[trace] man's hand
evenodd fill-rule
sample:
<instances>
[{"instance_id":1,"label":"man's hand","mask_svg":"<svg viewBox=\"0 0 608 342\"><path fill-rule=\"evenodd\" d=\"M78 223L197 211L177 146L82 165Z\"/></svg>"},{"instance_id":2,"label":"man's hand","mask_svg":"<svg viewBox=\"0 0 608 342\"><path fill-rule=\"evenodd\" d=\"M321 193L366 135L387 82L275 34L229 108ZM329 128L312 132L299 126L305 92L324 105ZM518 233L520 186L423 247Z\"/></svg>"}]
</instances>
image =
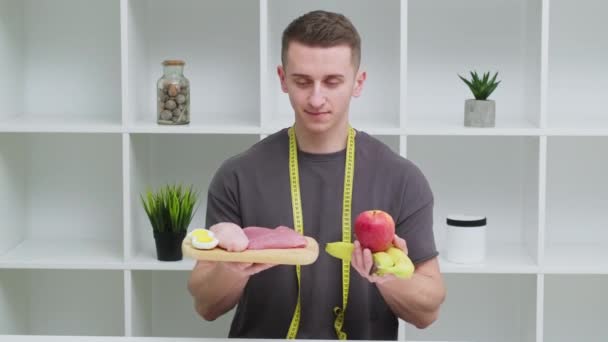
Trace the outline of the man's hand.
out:
<instances>
[{"instance_id":1,"label":"man's hand","mask_svg":"<svg viewBox=\"0 0 608 342\"><path fill-rule=\"evenodd\" d=\"M188 283L188 289L194 299L196 311L206 320L213 321L231 309L237 304L250 277L255 274L275 266L270 264L239 263L233 262L197 261L190 276Z\"/></svg>"},{"instance_id":2,"label":"man's hand","mask_svg":"<svg viewBox=\"0 0 608 342\"><path fill-rule=\"evenodd\" d=\"M221 266L223 268L227 271L236 275L240 276L244 278L248 278L253 275L273 267L277 265L271 264L250 263L240 262L221 262ZM195 266L195 269L210 269L219 266L218 264L220 262L210 261L206 261L198 260Z\"/></svg>"},{"instance_id":3,"label":"man's hand","mask_svg":"<svg viewBox=\"0 0 608 342\"><path fill-rule=\"evenodd\" d=\"M362 248L359 242L355 240L353 254L351 260L351 264L360 275L371 282L381 284L398 278L391 274L384 275L382 276L374 275L375 269L374 263L371 251L366 248ZM395 234L393 240L393 245L403 251L407 256L408 252L406 241Z\"/></svg>"}]
</instances>

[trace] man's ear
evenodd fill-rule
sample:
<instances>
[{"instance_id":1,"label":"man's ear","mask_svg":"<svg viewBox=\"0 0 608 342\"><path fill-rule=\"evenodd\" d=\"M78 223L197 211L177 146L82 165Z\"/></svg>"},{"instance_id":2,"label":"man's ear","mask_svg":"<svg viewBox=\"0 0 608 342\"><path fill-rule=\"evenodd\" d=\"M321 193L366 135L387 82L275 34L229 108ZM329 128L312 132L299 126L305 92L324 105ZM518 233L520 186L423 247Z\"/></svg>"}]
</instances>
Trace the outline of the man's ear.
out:
<instances>
[{"instance_id":1,"label":"man's ear","mask_svg":"<svg viewBox=\"0 0 608 342\"><path fill-rule=\"evenodd\" d=\"M351 96L355 97L359 97L362 91L364 82L365 82L366 78L366 72L364 71L359 71L357 74L354 84L353 95Z\"/></svg>"},{"instance_id":2,"label":"man's ear","mask_svg":"<svg viewBox=\"0 0 608 342\"><path fill-rule=\"evenodd\" d=\"M280 82L282 91L285 93L289 92L288 91L285 78L285 73L284 69L282 65L278 65L277 68L277 72Z\"/></svg>"}]
</instances>

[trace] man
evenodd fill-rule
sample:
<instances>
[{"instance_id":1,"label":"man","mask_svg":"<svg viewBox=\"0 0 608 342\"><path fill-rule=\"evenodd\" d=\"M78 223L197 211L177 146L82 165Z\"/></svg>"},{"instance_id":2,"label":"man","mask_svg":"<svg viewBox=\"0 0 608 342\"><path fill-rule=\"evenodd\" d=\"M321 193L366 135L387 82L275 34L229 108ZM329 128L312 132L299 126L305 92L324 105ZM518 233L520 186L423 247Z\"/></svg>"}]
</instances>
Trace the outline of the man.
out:
<instances>
[{"instance_id":1,"label":"man","mask_svg":"<svg viewBox=\"0 0 608 342\"><path fill-rule=\"evenodd\" d=\"M294 227L293 198L300 194L304 235L314 237L322 248L315 264L301 267L301 277L299 285L295 266L210 262L198 262L191 274L188 288L194 299L197 312L206 320L213 320L237 306L228 337L322 339L397 339L398 317L423 329L435 321L446 294L438 264L433 232L433 194L425 177L412 162L396 154L378 140L361 131L350 130L348 115L351 98L361 95L366 73L360 70L360 37L351 22L340 14L314 10L294 20L283 32L282 65L277 68L282 90L287 93L295 113L294 135L297 146L299 191L294 193L290 177L290 133L287 127L267 137L244 152L225 161L215 175L209 186L206 227L219 222L233 222L241 227L256 226L273 228L282 225ZM411 279L371 275L372 254L356 241L351 263L353 271L348 277L347 307L343 314L343 326L335 326L343 304L343 263L322 251L326 243L342 240L342 226L351 224L360 212L373 209L385 210L394 218L396 225L395 245L405 251L417 267ZM347 142L350 137L354 147L350 221L343 222L342 213L348 203L343 197L345 174L350 159ZM300 314L299 319L293 318L297 308Z\"/></svg>"}]
</instances>

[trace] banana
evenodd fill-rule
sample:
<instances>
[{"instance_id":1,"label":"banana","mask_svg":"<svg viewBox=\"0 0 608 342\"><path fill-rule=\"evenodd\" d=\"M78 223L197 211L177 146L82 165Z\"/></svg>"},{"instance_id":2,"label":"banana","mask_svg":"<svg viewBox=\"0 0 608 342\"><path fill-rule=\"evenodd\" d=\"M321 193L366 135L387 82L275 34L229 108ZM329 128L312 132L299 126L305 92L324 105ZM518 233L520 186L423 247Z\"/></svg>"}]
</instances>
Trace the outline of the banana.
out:
<instances>
[{"instance_id":1,"label":"banana","mask_svg":"<svg viewBox=\"0 0 608 342\"><path fill-rule=\"evenodd\" d=\"M389 254L396 264L399 261L404 259L408 257L407 256L401 249L394 247L389 247L386 252L388 254Z\"/></svg>"},{"instance_id":2,"label":"banana","mask_svg":"<svg viewBox=\"0 0 608 342\"><path fill-rule=\"evenodd\" d=\"M406 254L398 248L394 247L391 247L385 251L377 252L372 254L375 270L374 274L381 276L388 274L392 274L400 278L410 278L414 271L414 265ZM339 241L326 244L325 251L333 257L347 261L351 260L352 255L354 248L354 244L346 242Z\"/></svg>"},{"instance_id":3,"label":"banana","mask_svg":"<svg viewBox=\"0 0 608 342\"><path fill-rule=\"evenodd\" d=\"M410 279L413 274L415 268L413 264L409 258L406 258L401 260L395 264L391 271L394 275L401 278L405 278Z\"/></svg>"},{"instance_id":4,"label":"banana","mask_svg":"<svg viewBox=\"0 0 608 342\"><path fill-rule=\"evenodd\" d=\"M385 252L377 252L372 254L374 262L373 273L377 275L382 276L391 272L391 270L395 265L393 258L389 254Z\"/></svg>"},{"instance_id":5,"label":"banana","mask_svg":"<svg viewBox=\"0 0 608 342\"><path fill-rule=\"evenodd\" d=\"M346 242L340 241L336 242L327 243L325 249L327 253L336 258L344 260L350 261L354 248L354 244Z\"/></svg>"},{"instance_id":6,"label":"banana","mask_svg":"<svg viewBox=\"0 0 608 342\"><path fill-rule=\"evenodd\" d=\"M372 254L374 262L374 263L378 269L386 269L394 266L394 260L388 253L384 252L377 252Z\"/></svg>"},{"instance_id":7,"label":"banana","mask_svg":"<svg viewBox=\"0 0 608 342\"><path fill-rule=\"evenodd\" d=\"M405 278L410 279L414 271L414 265L406 254L401 250L395 247L391 247L385 252L378 252L373 255L383 253L384 255L388 255L391 259L393 265L386 267L382 267L378 266L375 274L382 276L386 274L392 274L400 278Z\"/></svg>"}]
</instances>

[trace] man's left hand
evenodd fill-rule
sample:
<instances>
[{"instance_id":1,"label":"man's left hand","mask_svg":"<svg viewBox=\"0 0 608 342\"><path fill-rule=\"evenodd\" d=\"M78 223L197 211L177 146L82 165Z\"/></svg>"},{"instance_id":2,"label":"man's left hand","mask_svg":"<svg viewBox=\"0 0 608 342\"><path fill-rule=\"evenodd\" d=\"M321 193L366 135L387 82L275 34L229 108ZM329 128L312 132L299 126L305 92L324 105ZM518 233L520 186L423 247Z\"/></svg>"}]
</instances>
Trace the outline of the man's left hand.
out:
<instances>
[{"instance_id":1,"label":"man's left hand","mask_svg":"<svg viewBox=\"0 0 608 342\"><path fill-rule=\"evenodd\" d=\"M362 248L358 240L354 242L354 248L351 260L351 264L360 275L372 283L383 283L397 279L397 277L391 274L380 276L373 274L375 271L374 263L371 251L366 248ZM393 245L403 251L407 256L408 252L406 241L395 234L393 240Z\"/></svg>"}]
</instances>

